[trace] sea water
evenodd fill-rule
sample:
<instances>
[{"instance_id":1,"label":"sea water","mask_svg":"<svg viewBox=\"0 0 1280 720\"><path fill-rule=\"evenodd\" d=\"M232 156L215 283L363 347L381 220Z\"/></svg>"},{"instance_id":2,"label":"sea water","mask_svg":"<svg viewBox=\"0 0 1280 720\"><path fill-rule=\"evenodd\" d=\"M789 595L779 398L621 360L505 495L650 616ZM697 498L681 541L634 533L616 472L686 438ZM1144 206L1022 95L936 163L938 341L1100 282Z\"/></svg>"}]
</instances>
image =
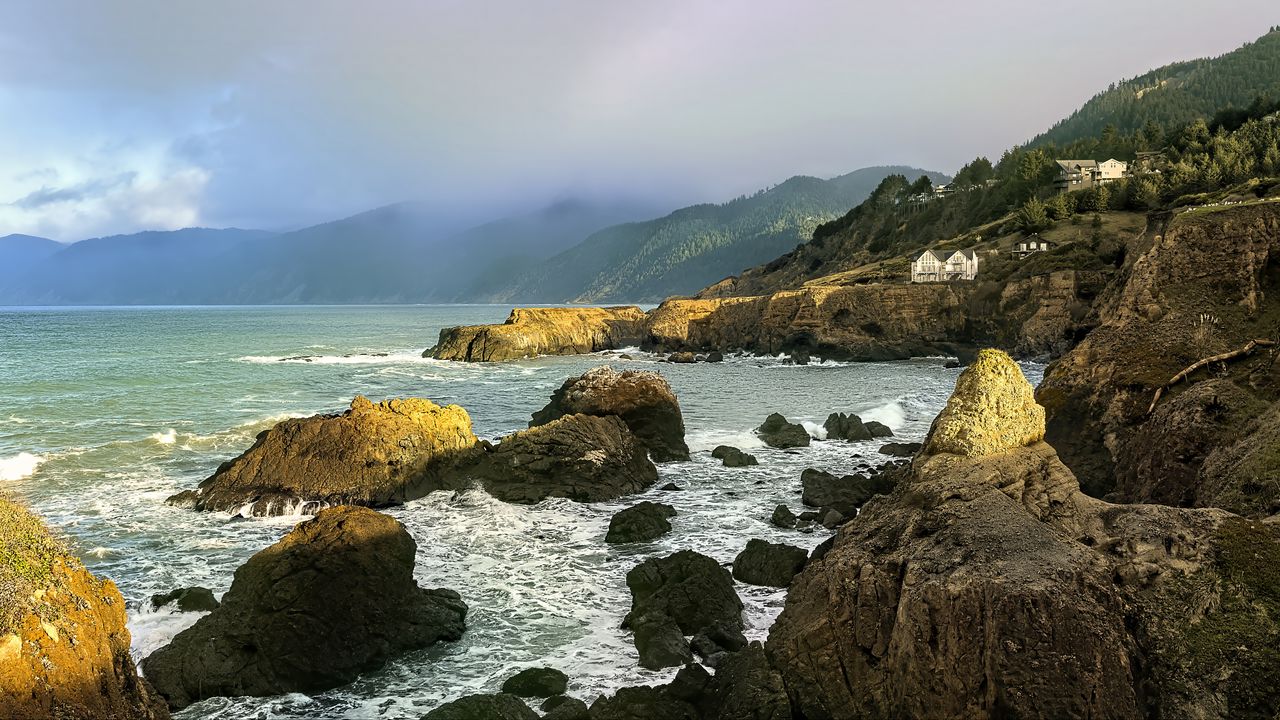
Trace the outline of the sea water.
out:
<instances>
[{"instance_id":1,"label":"sea water","mask_svg":"<svg viewBox=\"0 0 1280 720\"><path fill-rule=\"evenodd\" d=\"M374 400L414 395L467 408L479 436L492 439L522 427L565 379L598 365L659 371L675 389L684 414L692 461L659 465L660 482L646 493L611 503L581 504L555 498L532 506L507 505L479 491L437 493L387 511L403 522L418 544L416 575L420 585L458 590L470 608L463 640L407 654L341 688L308 696L209 699L180 712L178 718L418 718L435 706L468 693L497 691L503 680L524 667L550 665L570 675L569 693L588 701L626 684L666 682L675 672L642 670L628 633L619 626L631 603L624 575L643 560L690 548L728 565L751 537L812 548L830 535L774 528L767 520L779 502L800 512L800 472L809 466L841 474L884 460L874 442L815 441L809 448L784 451L763 447L752 431L771 412L780 412L822 439L822 422L830 412L852 412L890 425L901 440L921 440L959 374L936 357L889 363L791 365L782 358L730 357L723 364L667 364L635 349L617 352L492 364L450 363L420 357L445 326L503 321L506 306L379 306L375 307L67 308L0 308L0 489L19 496L71 541L91 571L114 580L127 600L135 660L144 657L201 616L148 608L149 595L195 584L224 594L237 567L305 517L246 518L167 507L165 497L195 485L249 446L256 435L284 418L344 410L356 393ZM672 532L652 543L613 547L602 542L612 513L643 498L675 506ZM749 638L763 640L782 606L786 591L738 584ZM758 467L724 468L709 453L719 443L742 447L760 458ZM1042 367L1023 365L1030 380L1039 381ZM670 481L684 488L677 493L657 489Z\"/></svg>"}]
</instances>

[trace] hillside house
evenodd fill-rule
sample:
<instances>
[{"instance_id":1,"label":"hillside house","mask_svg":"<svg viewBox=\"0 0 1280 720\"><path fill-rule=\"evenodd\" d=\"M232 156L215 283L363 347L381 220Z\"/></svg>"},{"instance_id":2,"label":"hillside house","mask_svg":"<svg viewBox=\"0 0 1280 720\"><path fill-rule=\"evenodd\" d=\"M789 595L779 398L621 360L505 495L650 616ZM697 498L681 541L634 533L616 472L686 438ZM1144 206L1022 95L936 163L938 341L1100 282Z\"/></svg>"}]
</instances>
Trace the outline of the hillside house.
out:
<instances>
[{"instance_id":1,"label":"hillside house","mask_svg":"<svg viewBox=\"0 0 1280 720\"><path fill-rule=\"evenodd\" d=\"M979 262L978 255L975 249L956 250L949 254L934 250L926 250L912 262L911 273L911 282L916 283L958 280L973 280L977 277Z\"/></svg>"},{"instance_id":2,"label":"hillside house","mask_svg":"<svg viewBox=\"0 0 1280 720\"><path fill-rule=\"evenodd\" d=\"M1014 259L1020 260L1032 254L1049 250L1053 248L1053 243L1042 238L1036 233L1015 243L1012 249L1012 255Z\"/></svg>"},{"instance_id":3,"label":"hillside house","mask_svg":"<svg viewBox=\"0 0 1280 720\"><path fill-rule=\"evenodd\" d=\"M1113 158L1100 162L1093 160L1057 160L1059 170L1054 182L1055 189L1060 192L1067 192L1086 189L1099 185L1103 185L1126 177L1128 173L1128 164Z\"/></svg>"}]
</instances>

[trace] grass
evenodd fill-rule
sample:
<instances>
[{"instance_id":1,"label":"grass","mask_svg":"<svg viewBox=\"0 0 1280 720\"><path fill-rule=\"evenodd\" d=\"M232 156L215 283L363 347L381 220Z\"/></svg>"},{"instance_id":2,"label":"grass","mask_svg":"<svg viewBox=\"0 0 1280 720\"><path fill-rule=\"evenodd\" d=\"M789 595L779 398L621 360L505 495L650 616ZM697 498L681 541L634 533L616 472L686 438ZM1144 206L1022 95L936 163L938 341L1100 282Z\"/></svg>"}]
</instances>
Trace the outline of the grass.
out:
<instances>
[{"instance_id":1,"label":"grass","mask_svg":"<svg viewBox=\"0 0 1280 720\"><path fill-rule=\"evenodd\" d=\"M10 498L0 495L0 634L11 632L24 615L30 611L32 594L46 587L52 581L54 566L60 560L69 560L70 556L62 542L52 535L38 517Z\"/></svg>"}]
</instances>

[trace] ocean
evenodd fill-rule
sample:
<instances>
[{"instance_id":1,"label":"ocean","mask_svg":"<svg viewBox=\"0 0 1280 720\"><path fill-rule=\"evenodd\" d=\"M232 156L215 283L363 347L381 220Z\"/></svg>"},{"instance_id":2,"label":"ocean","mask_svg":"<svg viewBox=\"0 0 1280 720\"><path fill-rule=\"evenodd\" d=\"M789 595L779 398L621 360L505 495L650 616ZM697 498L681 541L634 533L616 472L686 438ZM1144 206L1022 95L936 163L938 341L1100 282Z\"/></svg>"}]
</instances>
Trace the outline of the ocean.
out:
<instances>
[{"instance_id":1,"label":"ocean","mask_svg":"<svg viewBox=\"0 0 1280 720\"><path fill-rule=\"evenodd\" d=\"M509 306L463 306L74 308L0 308L0 490L19 496L71 542L91 570L116 582L127 601L135 658L141 659L201 616L148 608L150 594L198 584L223 594L239 564L286 533L302 517L242 518L165 506L165 497L195 485L249 446L257 434L283 418L344 410L356 393L375 399L416 396L466 407L480 436L492 439L522 427L566 378L602 364L661 372L681 400L693 461L659 465L660 481L651 491L616 502L589 505L554 499L532 506L506 505L481 491L441 492L386 511L403 522L418 544L416 575L420 585L456 589L470 607L464 639L404 655L353 684L316 695L208 699L177 714L178 718L377 718L415 720L440 703L474 692L492 692L520 668L551 665L570 675L569 693L587 701L626 684L666 682L675 672L642 670L628 633L618 627L631 602L624 580L627 570L647 558L691 548L728 564L752 537L813 548L831 533L777 529L767 521L777 503L800 512L800 472L810 466L841 474L888 459L875 453L879 443L814 442L810 448L787 451L764 448L751 431L775 410L805 425L817 439L827 413L850 412L890 425L901 439L921 440L960 373L943 367L943 358L864 364L821 362L795 367L780 357L731 357L719 364L674 365L632 348L626 361L615 352L494 364L453 363L421 358L444 326L503 321ZM611 514L641 499L661 500L677 508L673 532L652 543L613 548L602 542ZM783 603L785 591L738 584L750 638L763 640ZM758 456L758 467L724 468L708 454L718 444L736 445ZM1029 380L1038 384L1043 367L1024 363ZM656 489L669 481L684 487L681 493Z\"/></svg>"}]
</instances>

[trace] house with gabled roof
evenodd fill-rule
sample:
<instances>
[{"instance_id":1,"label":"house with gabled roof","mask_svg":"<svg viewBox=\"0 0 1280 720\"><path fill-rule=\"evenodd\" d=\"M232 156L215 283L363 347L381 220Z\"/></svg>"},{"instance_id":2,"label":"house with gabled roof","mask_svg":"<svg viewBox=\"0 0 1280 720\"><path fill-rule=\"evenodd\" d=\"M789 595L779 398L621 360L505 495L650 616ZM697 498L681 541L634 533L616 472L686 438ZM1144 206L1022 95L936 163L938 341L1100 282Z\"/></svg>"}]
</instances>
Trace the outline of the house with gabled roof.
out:
<instances>
[{"instance_id":1,"label":"house with gabled roof","mask_svg":"<svg viewBox=\"0 0 1280 720\"><path fill-rule=\"evenodd\" d=\"M1085 189L1123 179L1128 173L1128 164L1113 158L1101 162L1094 160L1056 160L1059 170L1054 182L1055 188L1059 193Z\"/></svg>"},{"instance_id":2,"label":"house with gabled roof","mask_svg":"<svg viewBox=\"0 0 1280 720\"><path fill-rule=\"evenodd\" d=\"M979 261L976 249L970 248L949 253L933 250L924 250L911 264L911 282L916 283L958 280L974 280L978 272Z\"/></svg>"}]
</instances>

